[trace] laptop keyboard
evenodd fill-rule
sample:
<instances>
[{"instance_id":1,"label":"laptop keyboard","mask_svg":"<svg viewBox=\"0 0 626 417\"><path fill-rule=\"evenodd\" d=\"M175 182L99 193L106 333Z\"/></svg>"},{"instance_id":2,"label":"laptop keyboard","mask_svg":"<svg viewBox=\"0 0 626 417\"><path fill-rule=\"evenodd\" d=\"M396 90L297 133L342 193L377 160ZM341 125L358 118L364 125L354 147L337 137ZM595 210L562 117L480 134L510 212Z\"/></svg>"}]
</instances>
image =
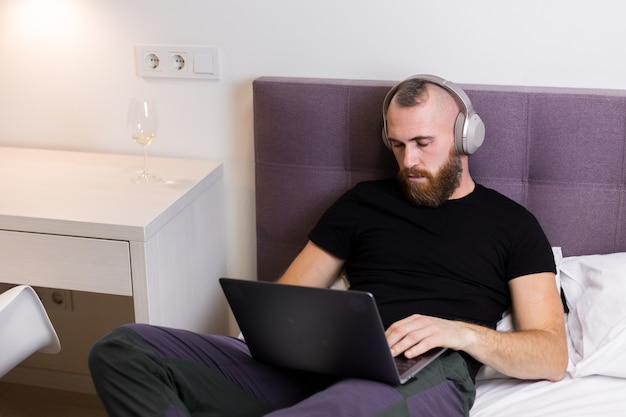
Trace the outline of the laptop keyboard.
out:
<instances>
[{"instance_id":1,"label":"laptop keyboard","mask_svg":"<svg viewBox=\"0 0 626 417\"><path fill-rule=\"evenodd\" d=\"M415 358L406 358L405 356L401 355L402 356L395 357L394 360L399 373L400 374L401 374L406 371L410 368L417 362L420 357L419 356Z\"/></svg>"}]
</instances>

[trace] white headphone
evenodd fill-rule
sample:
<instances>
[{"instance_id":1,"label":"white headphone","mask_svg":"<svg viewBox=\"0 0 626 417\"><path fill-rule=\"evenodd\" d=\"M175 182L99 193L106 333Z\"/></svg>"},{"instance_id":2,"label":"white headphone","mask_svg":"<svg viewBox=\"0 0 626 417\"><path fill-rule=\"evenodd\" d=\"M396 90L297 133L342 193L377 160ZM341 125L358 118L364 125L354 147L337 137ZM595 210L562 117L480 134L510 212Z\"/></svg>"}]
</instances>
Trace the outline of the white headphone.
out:
<instances>
[{"instance_id":1,"label":"white headphone","mask_svg":"<svg viewBox=\"0 0 626 417\"><path fill-rule=\"evenodd\" d=\"M383 120L384 124L382 134L383 141L387 148L391 149L391 144L387 135L387 111L392 99L400 87L408 81L419 80L437 85L449 92L459 105L460 111L456 119L454 129L454 142L456 151L461 154L471 155L483 144L485 133L485 127L480 117L474 110L469 98L463 90L452 82L443 79L433 75L423 74L412 76L395 85L387 94L383 103Z\"/></svg>"}]
</instances>

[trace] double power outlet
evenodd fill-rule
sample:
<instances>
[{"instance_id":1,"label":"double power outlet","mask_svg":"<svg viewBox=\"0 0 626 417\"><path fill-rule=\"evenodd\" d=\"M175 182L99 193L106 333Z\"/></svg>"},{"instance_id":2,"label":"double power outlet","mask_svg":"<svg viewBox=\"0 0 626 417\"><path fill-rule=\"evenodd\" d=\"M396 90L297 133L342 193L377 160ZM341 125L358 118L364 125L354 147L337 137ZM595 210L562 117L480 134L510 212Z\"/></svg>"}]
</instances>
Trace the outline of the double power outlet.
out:
<instances>
[{"instance_id":1,"label":"double power outlet","mask_svg":"<svg viewBox=\"0 0 626 417\"><path fill-rule=\"evenodd\" d=\"M205 79L219 79L219 51L217 47L199 46L167 45L136 45L136 61L138 74L143 77L172 78Z\"/></svg>"}]
</instances>

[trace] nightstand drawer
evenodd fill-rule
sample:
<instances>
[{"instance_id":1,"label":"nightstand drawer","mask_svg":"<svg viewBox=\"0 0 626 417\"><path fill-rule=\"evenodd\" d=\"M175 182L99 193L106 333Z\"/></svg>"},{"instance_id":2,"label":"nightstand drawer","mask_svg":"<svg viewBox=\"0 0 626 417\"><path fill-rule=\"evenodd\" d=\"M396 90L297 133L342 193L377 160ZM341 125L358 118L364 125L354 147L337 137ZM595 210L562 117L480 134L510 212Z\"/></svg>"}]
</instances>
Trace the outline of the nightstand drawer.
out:
<instances>
[{"instance_id":1,"label":"nightstand drawer","mask_svg":"<svg viewBox=\"0 0 626 417\"><path fill-rule=\"evenodd\" d=\"M127 241L84 238L79 237L0 230L0 282L93 292L132 296L129 244Z\"/></svg>"}]
</instances>

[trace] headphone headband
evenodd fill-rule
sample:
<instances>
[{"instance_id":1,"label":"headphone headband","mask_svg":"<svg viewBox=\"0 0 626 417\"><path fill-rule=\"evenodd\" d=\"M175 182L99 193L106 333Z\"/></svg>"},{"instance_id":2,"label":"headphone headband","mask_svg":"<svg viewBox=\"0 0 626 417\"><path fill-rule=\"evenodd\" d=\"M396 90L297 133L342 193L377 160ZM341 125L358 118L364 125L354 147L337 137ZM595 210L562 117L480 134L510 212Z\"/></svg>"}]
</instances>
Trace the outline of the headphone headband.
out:
<instances>
[{"instance_id":1,"label":"headphone headband","mask_svg":"<svg viewBox=\"0 0 626 417\"><path fill-rule=\"evenodd\" d=\"M387 112L391 101L401 86L410 81L419 80L437 85L443 88L453 97L460 107L460 111L455 122L454 133L454 140L456 151L459 153L469 155L475 152L482 144L484 140L485 130L484 124L479 116L474 110L470 100L466 93L457 85L438 76L427 74L420 74L411 76L392 87L385 97L383 104L383 125L382 139L387 148L392 149L387 134Z\"/></svg>"}]
</instances>

